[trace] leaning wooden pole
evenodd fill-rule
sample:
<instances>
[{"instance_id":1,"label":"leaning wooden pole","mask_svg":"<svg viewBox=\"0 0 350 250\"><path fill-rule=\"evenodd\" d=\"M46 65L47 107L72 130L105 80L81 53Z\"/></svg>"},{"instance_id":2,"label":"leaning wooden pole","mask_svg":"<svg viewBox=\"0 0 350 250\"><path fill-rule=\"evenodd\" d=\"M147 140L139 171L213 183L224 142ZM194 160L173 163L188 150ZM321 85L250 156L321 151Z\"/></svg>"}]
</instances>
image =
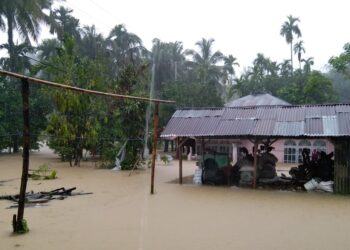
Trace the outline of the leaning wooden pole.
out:
<instances>
[{"instance_id":1,"label":"leaning wooden pole","mask_svg":"<svg viewBox=\"0 0 350 250\"><path fill-rule=\"evenodd\" d=\"M29 114L29 85L28 80L22 78L21 83L21 92L22 96L23 114L23 152L22 156L23 160L22 167L22 173L20 191L18 205L17 219L14 214L13 220L14 232L24 232L25 230L23 222L24 215L25 197L28 178L29 160L30 133Z\"/></svg>"},{"instance_id":2,"label":"leaning wooden pole","mask_svg":"<svg viewBox=\"0 0 350 250\"><path fill-rule=\"evenodd\" d=\"M151 172L151 194L154 194L154 181L155 169L156 151L157 147L158 131L159 113L159 102L155 102L155 106L154 121L154 126L152 151L152 155Z\"/></svg>"}]
</instances>

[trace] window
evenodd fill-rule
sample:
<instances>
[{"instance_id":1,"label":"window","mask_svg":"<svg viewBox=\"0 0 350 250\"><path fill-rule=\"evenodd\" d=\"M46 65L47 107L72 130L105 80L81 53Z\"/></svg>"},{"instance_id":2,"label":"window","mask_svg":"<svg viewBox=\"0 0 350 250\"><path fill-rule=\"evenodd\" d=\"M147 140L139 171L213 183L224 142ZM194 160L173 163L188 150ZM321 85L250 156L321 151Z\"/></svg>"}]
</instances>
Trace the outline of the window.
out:
<instances>
[{"instance_id":1,"label":"window","mask_svg":"<svg viewBox=\"0 0 350 250\"><path fill-rule=\"evenodd\" d=\"M297 159L296 155L297 151L296 152L297 147L295 141L291 140L287 140L284 145L284 163L296 163L296 159Z\"/></svg>"},{"instance_id":2,"label":"window","mask_svg":"<svg viewBox=\"0 0 350 250\"><path fill-rule=\"evenodd\" d=\"M326 142L321 140L316 140L313 144L313 149L316 149L318 151L325 151L323 152L327 153L327 149Z\"/></svg>"},{"instance_id":3,"label":"window","mask_svg":"<svg viewBox=\"0 0 350 250\"><path fill-rule=\"evenodd\" d=\"M284 144L284 163L302 163L303 161L302 152L304 148L308 148L310 151L310 158L314 150L319 151L323 151L327 153L327 146L325 141L321 140L316 140L313 144L308 140L301 140L297 145L295 141L291 140L287 140Z\"/></svg>"}]
</instances>

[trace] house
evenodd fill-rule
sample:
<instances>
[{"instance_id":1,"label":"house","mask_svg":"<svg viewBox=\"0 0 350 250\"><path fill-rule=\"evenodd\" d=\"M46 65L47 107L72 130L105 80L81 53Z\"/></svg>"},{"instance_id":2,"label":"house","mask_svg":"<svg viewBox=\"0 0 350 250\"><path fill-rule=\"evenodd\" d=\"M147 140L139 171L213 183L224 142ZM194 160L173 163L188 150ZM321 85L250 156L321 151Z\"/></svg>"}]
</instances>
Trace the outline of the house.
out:
<instances>
[{"instance_id":1,"label":"house","mask_svg":"<svg viewBox=\"0 0 350 250\"><path fill-rule=\"evenodd\" d=\"M233 115L224 124L233 124L233 120L237 124L241 125L242 129L246 129L255 122L260 126L256 129L263 129L268 130L271 125L272 114L276 112L283 111L289 112L292 110L308 110L308 118L314 118L308 121L306 126L310 125L309 121L313 121L320 120L317 124L320 126L321 119L331 119L326 117L326 114L319 105L309 106L301 106L297 109L289 103L269 94L258 94L245 96L238 99L232 100L225 104L225 108L211 109L185 109L176 111L173 116L168 125L181 122L175 126L183 125L188 128L184 128L183 132L189 132L192 123L202 118L206 121L200 125L195 125L195 129L201 129L205 130L210 129L211 126L216 127L217 119L225 114L231 113ZM309 137L300 136L292 138L286 137L277 138L273 144L274 148L272 152L278 159L279 163L300 163L302 160L302 148L309 148L310 152L317 151L323 151L327 153L334 151L334 146L329 138L321 138L316 136ZM213 136L207 136L203 138L205 147L219 153L228 153L230 158L235 162L238 148L245 147L251 154L254 145L249 138L240 137L232 138L232 136L221 134L221 139L214 135L220 131L211 131ZM301 130L306 121L301 122L298 111L295 113L290 113L283 122L278 121L276 130ZM196 148L195 152L202 153L202 143L198 143L198 136L197 139ZM168 136L167 129L162 134L163 138ZM325 127L331 125L325 120ZM302 131L293 131L295 135ZM265 120L263 125L259 119ZM295 121L294 123L286 123L284 122ZM241 134L242 131L235 131Z\"/></svg>"},{"instance_id":2,"label":"house","mask_svg":"<svg viewBox=\"0 0 350 250\"><path fill-rule=\"evenodd\" d=\"M267 142L275 148L272 152L278 157L279 162L296 163L300 160L301 149L305 147L325 151L330 154L333 150L335 154L334 177L336 193L350 194L350 171L349 167L350 157L350 104L327 104L323 105L262 105L234 107L190 109L179 109L174 113L161 135L162 138L178 138L182 139L193 138L197 141L197 151L200 155L204 148L226 153L230 155L232 162L236 160L238 147L245 147L252 153L252 146Z\"/></svg>"}]
</instances>

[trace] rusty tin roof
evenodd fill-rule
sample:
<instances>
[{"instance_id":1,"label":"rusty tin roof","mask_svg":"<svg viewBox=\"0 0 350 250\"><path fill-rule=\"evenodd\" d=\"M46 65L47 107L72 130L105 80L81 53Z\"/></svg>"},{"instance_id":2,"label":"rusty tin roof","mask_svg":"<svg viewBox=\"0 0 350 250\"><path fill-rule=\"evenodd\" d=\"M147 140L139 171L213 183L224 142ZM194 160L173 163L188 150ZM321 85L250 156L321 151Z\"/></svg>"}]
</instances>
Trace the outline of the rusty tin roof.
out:
<instances>
[{"instance_id":1,"label":"rusty tin roof","mask_svg":"<svg viewBox=\"0 0 350 250\"><path fill-rule=\"evenodd\" d=\"M350 104L331 104L327 105L311 105L289 106L265 106L243 107L228 107L213 109L181 109L176 111L161 134L162 138L171 137L230 137L257 136L280 137L331 137L350 136Z\"/></svg>"}]
</instances>

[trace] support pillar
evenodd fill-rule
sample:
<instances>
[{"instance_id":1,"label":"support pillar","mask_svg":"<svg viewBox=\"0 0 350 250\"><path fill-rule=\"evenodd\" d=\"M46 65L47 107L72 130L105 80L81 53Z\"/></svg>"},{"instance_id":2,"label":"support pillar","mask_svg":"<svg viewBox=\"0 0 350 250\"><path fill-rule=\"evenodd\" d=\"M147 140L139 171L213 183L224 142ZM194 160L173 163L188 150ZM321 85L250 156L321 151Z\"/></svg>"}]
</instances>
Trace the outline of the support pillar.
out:
<instances>
[{"instance_id":1,"label":"support pillar","mask_svg":"<svg viewBox=\"0 0 350 250\"><path fill-rule=\"evenodd\" d=\"M155 102L155 106L154 121L153 141L152 154L151 173L151 194L154 194L154 183L155 167L156 153L157 145L158 131L159 113L159 102Z\"/></svg>"},{"instance_id":2,"label":"support pillar","mask_svg":"<svg viewBox=\"0 0 350 250\"><path fill-rule=\"evenodd\" d=\"M182 143L179 143L179 184L182 184L183 182L182 166L182 153L183 147Z\"/></svg>"},{"instance_id":3,"label":"support pillar","mask_svg":"<svg viewBox=\"0 0 350 250\"><path fill-rule=\"evenodd\" d=\"M254 149L253 156L254 158L253 169L254 167L253 172L253 186L254 190L256 188L257 176L257 154L258 146L258 142L256 139L254 142Z\"/></svg>"}]
</instances>

